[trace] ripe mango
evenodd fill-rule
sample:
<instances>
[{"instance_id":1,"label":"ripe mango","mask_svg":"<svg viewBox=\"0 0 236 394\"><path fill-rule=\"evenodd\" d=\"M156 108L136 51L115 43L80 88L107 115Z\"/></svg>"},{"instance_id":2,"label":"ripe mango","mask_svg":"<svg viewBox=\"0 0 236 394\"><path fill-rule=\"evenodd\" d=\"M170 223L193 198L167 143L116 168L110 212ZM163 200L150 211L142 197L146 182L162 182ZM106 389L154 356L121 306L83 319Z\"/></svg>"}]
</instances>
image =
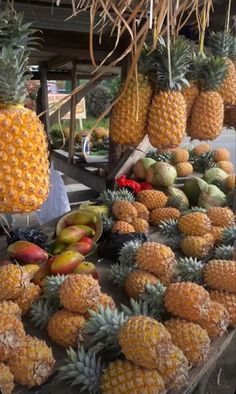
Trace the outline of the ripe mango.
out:
<instances>
[{"instance_id":1,"label":"ripe mango","mask_svg":"<svg viewBox=\"0 0 236 394\"><path fill-rule=\"evenodd\" d=\"M91 223L96 223L97 221L97 217L95 213L88 211L84 210L82 211L78 211L68 216L65 221L66 222L66 226L80 225L85 225Z\"/></svg>"},{"instance_id":2,"label":"ripe mango","mask_svg":"<svg viewBox=\"0 0 236 394\"><path fill-rule=\"evenodd\" d=\"M74 270L84 259L83 255L74 250L70 250L64 252L59 255L55 256L51 259L51 266L50 266L52 274L67 274Z\"/></svg>"},{"instance_id":3,"label":"ripe mango","mask_svg":"<svg viewBox=\"0 0 236 394\"><path fill-rule=\"evenodd\" d=\"M32 277L39 271L40 267L40 265L36 264L26 264L24 267L24 271L25 271L30 274L32 275Z\"/></svg>"},{"instance_id":4,"label":"ripe mango","mask_svg":"<svg viewBox=\"0 0 236 394\"><path fill-rule=\"evenodd\" d=\"M67 250L72 251L76 251L80 253L84 256L87 255L90 251L92 247L93 246L88 243L82 242L77 242L73 244L72 244L69 246L68 246Z\"/></svg>"},{"instance_id":5,"label":"ripe mango","mask_svg":"<svg viewBox=\"0 0 236 394\"><path fill-rule=\"evenodd\" d=\"M73 273L80 274L92 275L94 279L98 279L98 274L96 270L96 266L93 263L84 261L76 267L73 271Z\"/></svg>"},{"instance_id":6,"label":"ripe mango","mask_svg":"<svg viewBox=\"0 0 236 394\"><path fill-rule=\"evenodd\" d=\"M33 281L33 283L41 287L43 287L43 282L46 277L51 275L51 273L50 266L48 262L43 262L45 263L41 264L39 269L35 274L32 281Z\"/></svg>"},{"instance_id":7,"label":"ripe mango","mask_svg":"<svg viewBox=\"0 0 236 394\"><path fill-rule=\"evenodd\" d=\"M78 241L86 235L87 235L85 229L82 229L77 226L71 226L66 228L65 228L59 232L57 239L58 242L65 244L70 244Z\"/></svg>"},{"instance_id":8,"label":"ripe mango","mask_svg":"<svg viewBox=\"0 0 236 394\"><path fill-rule=\"evenodd\" d=\"M79 225L75 226L85 231L86 235L89 236L94 237L96 233L94 229L92 227L84 225Z\"/></svg>"},{"instance_id":9,"label":"ripe mango","mask_svg":"<svg viewBox=\"0 0 236 394\"><path fill-rule=\"evenodd\" d=\"M37 245L34 244L27 241L16 241L16 242L8 246L7 252L8 256L15 260L20 264L25 265L23 264L34 263L40 263L47 260L48 258L48 253Z\"/></svg>"},{"instance_id":10,"label":"ripe mango","mask_svg":"<svg viewBox=\"0 0 236 394\"><path fill-rule=\"evenodd\" d=\"M86 236L84 237L80 240L80 242L84 242L90 244L88 245L92 245L93 244L93 240L89 237Z\"/></svg>"}]
</instances>

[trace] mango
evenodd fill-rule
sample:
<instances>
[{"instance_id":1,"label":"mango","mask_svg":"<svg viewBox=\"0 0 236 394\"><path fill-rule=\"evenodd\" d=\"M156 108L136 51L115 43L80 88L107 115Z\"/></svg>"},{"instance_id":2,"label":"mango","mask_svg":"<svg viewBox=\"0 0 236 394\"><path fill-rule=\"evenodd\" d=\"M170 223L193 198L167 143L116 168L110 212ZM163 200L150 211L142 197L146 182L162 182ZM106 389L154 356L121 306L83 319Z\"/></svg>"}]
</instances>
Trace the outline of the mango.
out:
<instances>
[{"instance_id":1,"label":"mango","mask_svg":"<svg viewBox=\"0 0 236 394\"><path fill-rule=\"evenodd\" d=\"M79 227L77 228L84 230L87 236L89 236L94 237L96 233L94 229L92 227L84 225L78 225L75 227Z\"/></svg>"},{"instance_id":2,"label":"mango","mask_svg":"<svg viewBox=\"0 0 236 394\"><path fill-rule=\"evenodd\" d=\"M85 242L77 242L73 244L72 243L69 247L68 245L67 251L76 251L80 253L84 256L88 254L90 251L92 247L93 246Z\"/></svg>"},{"instance_id":3,"label":"mango","mask_svg":"<svg viewBox=\"0 0 236 394\"><path fill-rule=\"evenodd\" d=\"M80 274L92 275L94 279L98 279L98 273L97 273L95 265L93 263L84 261L76 267L73 271L73 273Z\"/></svg>"},{"instance_id":4,"label":"mango","mask_svg":"<svg viewBox=\"0 0 236 394\"><path fill-rule=\"evenodd\" d=\"M35 274L32 281L33 281L33 283L41 287L43 287L43 282L46 277L51 275L51 271L50 266L48 263L49 262L43 262L45 263L41 264L39 269Z\"/></svg>"},{"instance_id":5,"label":"mango","mask_svg":"<svg viewBox=\"0 0 236 394\"><path fill-rule=\"evenodd\" d=\"M84 256L78 252L74 250L69 250L64 252L59 255L53 257L52 260L50 267L53 274L67 274L74 270L84 259Z\"/></svg>"},{"instance_id":6,"label":"mango","mask_svg":"<svg viewBox=\"0 0 236 394\"><path fill-rule=\"evenodd\" d=\"M25 271L30 274L32 275L32 277L39 271L40 267L40 265L38 264L26 264L24 267L24 271Z\"/></svg>"},{"instance_id":7,"label":"mango","mask_svg":"<svg viewBox=\"0 0 236 394\"><path fill-rule=\"evenodd\" d=\"M89 237L85 237L87 236L83 237L80 241L80 242L84 242L89 244L90 245L91 245L93 244L93 240Z\"/></svg>"},{"instance_id":8,"label":"mango","mask_svg":"<svg viewBox=\"0 0 236 394\"><path fill-rule=\"evenodd\" d=\"M84 210L80 211L78 211L67 216L65 220L66 226L83 225L85 225L91 223L96 223L97 221L97 215L94 213L90 211Z\"/></svg>"},{"instance_id":9,"label":"mango","mask_svg":"<svg viewBox=\"0 0 236 394\"><path fill-rule=\"evenodd\" d=\"M16 242L8 246L7 253L9 257L10 257L19 263L23 265L29 263L40 263L47 260L48 258L48 253L44 250L38 246L34 244L27 241L16 241Z\"/></svg>"},{"instance_id":10,"label":"mango","mask_svg":"<svg viewBox=\"0 0 236 394\"><path fill-rule=\"evenodd\" d=\"M55 255L59 254L64 251L66 247L65 244L64 244L60 242L56 241L55 242L53 246L53 254L55 254Z\"/></svg>"},{"instance_id":11,"label":"mango","mask_svg":"<svg viewBox=\"0 0 236 394\"><path fill-rule=\"evenodd\" d=\"M82 229L77 226L72 226L65 228L59 232L57 239L58 242L61 243L66 244L70 244L78 241L86 235L87 235L85 229Z\"/></svg>"}]
</instances>

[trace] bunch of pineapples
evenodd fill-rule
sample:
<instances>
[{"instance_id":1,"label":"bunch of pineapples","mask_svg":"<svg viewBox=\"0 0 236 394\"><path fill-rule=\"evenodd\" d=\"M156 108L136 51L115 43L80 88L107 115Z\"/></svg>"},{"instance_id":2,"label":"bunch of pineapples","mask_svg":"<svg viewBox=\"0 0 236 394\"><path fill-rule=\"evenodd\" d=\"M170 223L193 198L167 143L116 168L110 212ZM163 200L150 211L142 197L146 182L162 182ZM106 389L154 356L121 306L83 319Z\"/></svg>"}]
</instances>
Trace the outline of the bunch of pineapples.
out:
<instances>
[{"instance_id":1,"label":"bunch of pineapples","mask_svg":"<svg viewBox=\"0 0 236 394\"><path fill-rule=\"evenodd\" d=\"M225 186L224 190L232 190L233 177L234 168L233 164L230 159L230 153L227 149L223 148L219 148L213 149L207 144L201 144L196 146L190 150L190 161L193 166L194 170L203 173L207 170L211 168L219 168L226 172L226 173L230 175L228 181L221 185L219 184L222 189L224 185Z\"/></svg>"}]
</instances>

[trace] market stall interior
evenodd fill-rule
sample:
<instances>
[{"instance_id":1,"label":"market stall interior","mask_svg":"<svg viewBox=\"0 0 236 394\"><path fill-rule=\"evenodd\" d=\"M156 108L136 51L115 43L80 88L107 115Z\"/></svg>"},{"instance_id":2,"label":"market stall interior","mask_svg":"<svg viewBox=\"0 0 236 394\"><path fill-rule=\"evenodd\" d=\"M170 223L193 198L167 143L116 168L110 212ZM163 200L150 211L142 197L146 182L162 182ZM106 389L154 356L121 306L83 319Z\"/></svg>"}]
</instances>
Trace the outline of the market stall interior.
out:
<instances>
[{"instance_id":1,"label":"market stall interior","mask_svg":"<svg viewBox=\"0 0 236 394\"><path fill-rule=\"evenodd\" d=\"M145 394L235 393L236 282L235 158L225 144L235 144L236 64L235 3L231 1L192 0L90 1L63 0L31 1L1 1L0 41L0 222L2 230L0 240L0 391L4 394L19 393L67 393L78 392L108 394L114 393ZM89 188L70 200L81 203L71 210L62 179L58 171ZM76 121L77 112L85 114L84 96L89 108L95 107L94 91L99 84L99 109L84 129L85 120ZM34 213L43 225L8 225L7 215L25 217ZM60 135L62 146L55 145L54 135ZM110 97L105 100L103 94L110 89Z\"/></svg>"}]
</instances>

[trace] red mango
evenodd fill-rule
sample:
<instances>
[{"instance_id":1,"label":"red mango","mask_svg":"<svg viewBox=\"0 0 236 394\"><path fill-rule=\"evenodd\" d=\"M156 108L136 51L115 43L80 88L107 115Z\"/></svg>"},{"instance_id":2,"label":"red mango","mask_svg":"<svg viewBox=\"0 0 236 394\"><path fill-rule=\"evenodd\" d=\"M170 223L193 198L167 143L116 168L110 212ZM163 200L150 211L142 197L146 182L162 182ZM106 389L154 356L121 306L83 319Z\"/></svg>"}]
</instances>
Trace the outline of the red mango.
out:
<instances>
[{"instance_id":1,"label":"red mango","mask_svg":"<svg viewBox=\"0 0 236 394\"><path fill-rule=\"evenodd\" d=\"M41 264L39 269L35 274L33 278L33 283L41 287L43 286L43 282L46 277L51 275L50 264L49 266L48 262L43 262L45 263Z\"/></svg>"},{"instance_id":2,"label":"red mango","mask_svg":"<svg viewBox=\"0 0 236 394\"><path fill-rule=\"evenodd\" d=\"M69 250L64 252L59 255L53 257L50 265L51 271L54 274L67 274L74 270L84 259L84 256L76 251L72 250Z\"/></svg>"},{"instance_id":3,"label":"red mango","mask_svg":"<svg viewBox=\"0 0 236 394\"><path fill-rule=\"evenodd\" d=\"M7 252L8 256L15 260L22 265L30 263L40 263L47 260L48 258L48 253L37 245L34 244L27 241L16 241L16 242L8 246Z\"/></svg>"},{"instance_id":4,"label":"red mango","mask_svg":"<svg viewBox=\"0 0 236 394\"><path fill-rule=\"evenodd\" d=\"M79 241L82 242L87 243L91 245L92 245L93 241L91 238L84 236L86 237L84 237Z\"/></svg>"},{"instance_id":5,"label":"red mango","mask_svg":"<svg viewBox=\"0 0 236 394\"><path fill-rule=\"evenodd\" d=\"M64 244L68 244L73 243L78 241L86 235L86 231L76 226L70 226L60 231L58 235L57 241Z\"/></svg>"},{"instance_id":6,"label":"red mango","mask_svg":"<svg viewBox=\"0 0 236 394\"><path fill-rule=\"evenodd\" d=\"M86 255L88 254L92 247L93 246L88 243L84 242L77 242L72 244L66 249L69 251L76 251L80 253L85 256Z\"/></svg>"},{"instance_id":7,"label":"red mango","mask_svg":"<svg viewBox=\"0 0 236 394\"><path fill-rule=\"evenodd\" d=\"M79 274L83 274L92 275L94 279L98 279L98 273L97 273L95 265L93 263L84 261L76 267L73 271L73 273Z\"/></svg>"}]
</instances>

